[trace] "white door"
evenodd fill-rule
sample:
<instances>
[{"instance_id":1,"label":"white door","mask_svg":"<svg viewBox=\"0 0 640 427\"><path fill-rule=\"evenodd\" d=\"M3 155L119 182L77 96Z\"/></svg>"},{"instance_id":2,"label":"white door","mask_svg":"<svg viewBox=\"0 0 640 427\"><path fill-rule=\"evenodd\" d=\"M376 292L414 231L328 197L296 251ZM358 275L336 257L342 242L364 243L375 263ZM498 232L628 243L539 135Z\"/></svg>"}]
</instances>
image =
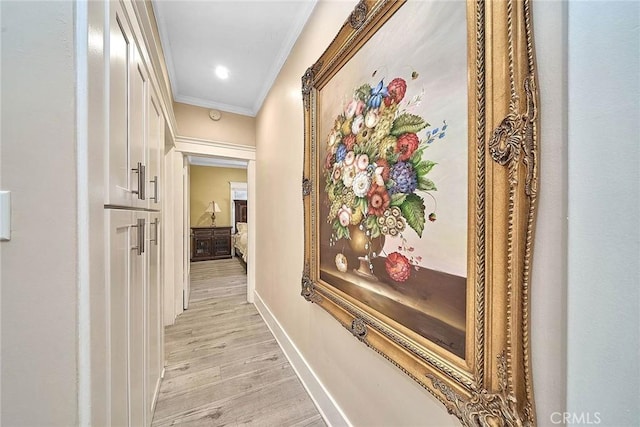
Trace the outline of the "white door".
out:
<instances>
[{"instance_id":1,"label":"white door","mask_svg":"<svg viewBox=\"0 0 640 427\"><path fill-rule=\"evenodd\" d=\"M163 329L161 312L162 302L162 294L160 276L160 250L161 234L160 213L149 213L147 218L146 247L147 269L147 288L146 308L147 312L146 339L146 402L145 400L147 421L151 421L153 413L153 405L159 389L163 360L163 345L162 341Z\"/></svg>"},{"instance_id":2,"label":"white door","mask_svg":"<svg viewBox=\"0 0 640 427\"><path fill-rule=\"evenodd\" d=\"M146 258L145 253L147 249L145 234L147 212L133 212L134 225L132 235L136 236L131 248L130 276L129 289L129 392L130 426L147 426L146 420L145 401L145 330L146 306L145 302L146 292L146 274L145 270Z\"/></svg>"},{"instance_id":3,"label":"white door","mask_svg":"<svg viewBox=\"0 0 640 427\"><path fill-rule=\"evenodd\" d=\"M128 303L131 258L138 255L132 253L132 248L135 244L136 231L132 231L133 217L131 211L119 210L105 210L105 224L108 231L107 242L108 247L107 282L109 291L107 295L108 301L109 329L108 344L108 373L110 406L108 411L110 418L106 424L111 425L125 426L129 424L128 373L129 336L128 331L129 308Z\"/></svg>"}]
</instances>

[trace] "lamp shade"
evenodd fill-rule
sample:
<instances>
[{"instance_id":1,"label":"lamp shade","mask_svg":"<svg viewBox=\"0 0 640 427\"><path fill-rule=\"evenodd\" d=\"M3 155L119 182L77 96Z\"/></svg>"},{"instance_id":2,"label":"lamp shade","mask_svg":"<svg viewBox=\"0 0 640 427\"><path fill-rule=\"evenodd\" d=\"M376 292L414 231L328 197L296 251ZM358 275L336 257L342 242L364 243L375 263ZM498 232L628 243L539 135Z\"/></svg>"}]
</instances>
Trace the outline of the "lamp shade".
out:
<instances>
[{"instance_id":1,"label":"lamp shade","mask_svg":"<svg viewBox=\"0 0 640 427\"><path fill-rule=\"evenodd\" d=\"M221 210L219 206L216 202L212 201L213 202L210 202L205 211L207 213L214 213L221 212Z\"/></svg>"}]
</instances>

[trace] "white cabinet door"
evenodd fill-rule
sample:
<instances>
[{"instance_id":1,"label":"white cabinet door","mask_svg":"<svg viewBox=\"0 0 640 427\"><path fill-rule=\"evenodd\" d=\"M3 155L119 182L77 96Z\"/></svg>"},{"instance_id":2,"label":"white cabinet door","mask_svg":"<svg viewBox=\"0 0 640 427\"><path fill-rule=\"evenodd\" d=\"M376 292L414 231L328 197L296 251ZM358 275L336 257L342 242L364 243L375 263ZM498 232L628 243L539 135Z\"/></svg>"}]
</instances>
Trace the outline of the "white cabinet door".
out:
<instances>
[{"instance_id":1,"label":"white cabinet door","mask_svg":"<svg viewBox=\"0 0 640 427\"><path fill-rule=\"evenodd\" d=\"M147 350L146 359L146 404L148 420L152 419L153 408L159 389L163 363L163 345L162 300L160 257L161 231L160 213L148 213L147 254L147 311L146 346Z\"/></svg>"},{"instance_id":2,"label":"white cabinet door","mask_svg":"<svg viewBox=\"0 0 640 427\"><path fill-rule=\"evenodd\" d=\"M109 139L108 149L105 158L108 189L105 193L105 204L131 206L134 196L130 188L130 172L128 121L129 111L129 82L133 59L132 54L132 34L128 23L118 3L113 1L110 5L109 40L108 46L109 62L109 74L107 92L109 99Z\"/></svg>"},{"instance_id":3,"label":"white cabinet door","mask_svg":"<svg viewBox=\"0 0 640 427\"><path fill-rule=\"evenodd\" d=\"M158 99L153 90L149 90L149 96L147 102L147 167L146 171L148 184L146 196L149 202L148 207L151 209L161 209L160 201L161 187L163 183L161 171L161 164L164 152L164 121L161 110L159 106Z\"/></svg>"},{"instance_id":4,"label":"white cabinet door","mask_svg":"<svg viewBox=\"0 0 640 427\"><path fill-rule=\"evenodd\" d=\"M129 398L130 426L146 426L145 395L145 323L147 318L145 297L146 291L146 254L147 248L146 235L146 222L147 212L134 212L133 216L136 224L136 243L131 247L135 248L132 252L130 266L129 307Z\"/></svg>"},{"instance_id":5,"label":"white cabinet door","mask_svg":"<svg viewBox=\"0 0 640 427\"><path fill-rule=\"evenodd\" d=\"M135 39L127 16L118 2L110 2L110 26L108 47L109 55L109 76L108 80L109 107L109 143L106 168L108 188L105 204L130 207L146 208L148 203L146 199L146 136L147 103L149 82L139 46Z\"/></svg>"},{"instance_id":6,"label":"white cabinet door","mask_svg":"<svg viewBox=\"0 0 640 427\"><path fill-rule=\"evenodd\" d=\"M132 232L133 218L131 211L117 210L105 210L105 222L107 230L107 254L108 314L109 318L108 327L108 373L110 406L107 411L110 417L107 424L115 426L125 426L129 424L129 401L128 397L129 381L128 371L129 339L128 319L129 315L129 306L130 264L132 256L138 256L131 251L135 243L136 231Z\"/></svg>"}]
</instances>

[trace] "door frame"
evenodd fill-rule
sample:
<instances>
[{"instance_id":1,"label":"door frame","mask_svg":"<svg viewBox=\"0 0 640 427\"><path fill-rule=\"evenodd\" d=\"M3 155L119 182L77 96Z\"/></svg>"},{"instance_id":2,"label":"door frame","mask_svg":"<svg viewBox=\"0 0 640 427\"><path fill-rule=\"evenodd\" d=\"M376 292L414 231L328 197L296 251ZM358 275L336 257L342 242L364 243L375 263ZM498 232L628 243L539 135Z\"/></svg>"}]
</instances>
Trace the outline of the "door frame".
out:
<instances>
[{"instance_id":1,"label":"door frame","mask_svg":"<svg viewBox=\"0 0 640 427\"><path fill-rule=\"evenodd\" d=\"M256 213L254 208L255 204L256 172L256 148L253 146L236 144L182 136L176 136L175 141L175 150L181 152L186 156L191 155L203 157L220 157L235 160L243 160L247 161L247 188L248 194L247 211L248 233L249 237L248 241L247 286L247 303L254 303L255 285L256 274L255 259ZM185 258L185 262L189 262L189 254L186 250L183 255Z\"/></svg>"}]
</instances>

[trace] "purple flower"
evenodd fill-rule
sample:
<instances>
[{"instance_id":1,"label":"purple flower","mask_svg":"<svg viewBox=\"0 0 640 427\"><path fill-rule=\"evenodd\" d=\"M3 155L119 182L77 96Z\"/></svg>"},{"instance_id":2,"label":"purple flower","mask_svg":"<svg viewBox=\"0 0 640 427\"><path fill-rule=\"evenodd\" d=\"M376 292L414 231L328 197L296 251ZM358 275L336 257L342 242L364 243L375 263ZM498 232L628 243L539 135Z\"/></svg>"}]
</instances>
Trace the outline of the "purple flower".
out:
<instances>
[{"instance_id":1,"label":"purple flower","mask_svg":"<svg viewBox=\"0 0 640 427\"><path fill-rule=\"evenodd\" d=\"M390 194L400 193L409 194L413 193L417 187L417 177L412 165L408 162L403 162L401 161L391 167L390 174L390 178L394 184L389 190Z\"/></svg>"}]
</instances>

